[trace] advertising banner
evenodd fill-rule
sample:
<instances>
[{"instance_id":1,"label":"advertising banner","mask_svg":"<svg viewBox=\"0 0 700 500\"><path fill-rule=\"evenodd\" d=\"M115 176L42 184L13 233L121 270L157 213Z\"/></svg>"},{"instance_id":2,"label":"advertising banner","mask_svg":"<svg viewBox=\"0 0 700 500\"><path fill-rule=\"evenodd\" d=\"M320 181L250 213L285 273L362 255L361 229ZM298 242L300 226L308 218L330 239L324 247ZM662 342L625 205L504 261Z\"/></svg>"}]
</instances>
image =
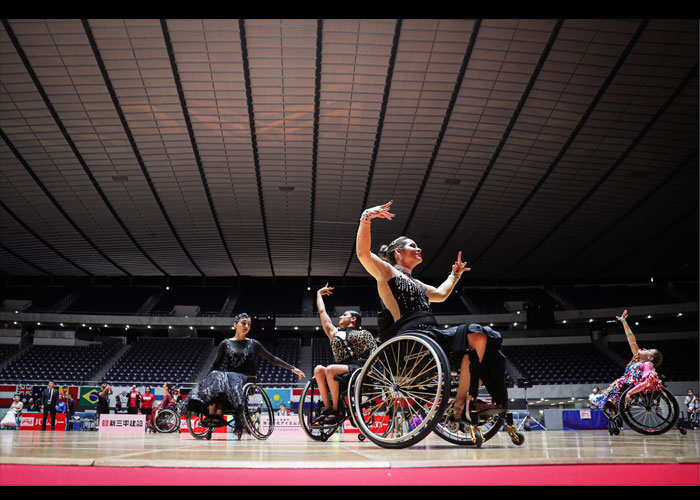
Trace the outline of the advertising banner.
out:
<instances>
[{"instance_id":1,"label":"advertising banner","mask_svg":"<svg viewBox=\"0 0 700 500\"><path fill-rule=\"evenodd\" d=\"M101 432L107 432L114 433L118 432L123 433L144 433L146 429L146 415L128 414L107 414L105 415L100 415L99 428L97 429Z\"/></svg>"},{"instance_id":2,"label":"advertising banner","mask_svg":"<svg viewBox=\"0 0 700 500\"><path fill-rule=\"evenodd\" d=\"M39 412L22 412L20 431L27 430L41 430L43 423L43 413ZM63 413L56 413L55 428L56 431L65 431L66 425L66 415ZM50 414L46 415L48 420L46 429L48 432L51 428L51 415Z\"/></svg>"}]
</instances>

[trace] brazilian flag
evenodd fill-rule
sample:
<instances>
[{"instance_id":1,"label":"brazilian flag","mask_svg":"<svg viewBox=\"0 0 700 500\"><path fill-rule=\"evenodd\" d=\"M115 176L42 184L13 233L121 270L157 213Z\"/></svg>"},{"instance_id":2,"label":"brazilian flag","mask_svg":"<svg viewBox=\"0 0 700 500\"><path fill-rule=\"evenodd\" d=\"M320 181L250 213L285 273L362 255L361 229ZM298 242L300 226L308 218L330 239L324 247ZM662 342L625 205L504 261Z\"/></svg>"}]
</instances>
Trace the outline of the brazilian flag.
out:
<instances>
[{"instance_id":1,"label":"brazilian flag","mask_svg":"<svg viewBox=\"0 0 700 500\"><path fill-rule=\"evenodd\" d=\"M99 399L99 387L80 387L79 396L78 400L75 404L82 407L86 407L97 406Z\"/></svg>"}]
</instances>

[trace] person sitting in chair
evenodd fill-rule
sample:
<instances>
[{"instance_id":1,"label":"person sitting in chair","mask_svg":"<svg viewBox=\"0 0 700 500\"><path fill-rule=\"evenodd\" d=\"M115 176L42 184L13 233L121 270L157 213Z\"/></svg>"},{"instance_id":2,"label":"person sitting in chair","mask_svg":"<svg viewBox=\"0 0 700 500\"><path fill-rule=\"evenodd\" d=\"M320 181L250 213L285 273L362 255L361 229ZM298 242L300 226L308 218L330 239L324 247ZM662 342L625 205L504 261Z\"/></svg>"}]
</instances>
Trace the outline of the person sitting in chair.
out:
<instances>
[{"instance_id":1,"label":"person sitting in chair","mask_svg":"<svg viewBox=\"0 0 700 500\"><path fill-rule=\"evenodd\" d=\"M317 305L323 329L329 339L335 363L328 366L319 365L315 367L314 374L324 406L323 410L314 423L324 425L332 425L337 423L341 420L342 416L338 414L338 404L340 396L340 382L334 377L354 372L363 366L368 357L377 347L376 341L369 331L360 329L362 317L358 312L347 310L339 317L338 327L334 326L330 317L326 311L323 296L332 294L334 288L327 285L317 291Z\"/></svg>"}]
</instances>

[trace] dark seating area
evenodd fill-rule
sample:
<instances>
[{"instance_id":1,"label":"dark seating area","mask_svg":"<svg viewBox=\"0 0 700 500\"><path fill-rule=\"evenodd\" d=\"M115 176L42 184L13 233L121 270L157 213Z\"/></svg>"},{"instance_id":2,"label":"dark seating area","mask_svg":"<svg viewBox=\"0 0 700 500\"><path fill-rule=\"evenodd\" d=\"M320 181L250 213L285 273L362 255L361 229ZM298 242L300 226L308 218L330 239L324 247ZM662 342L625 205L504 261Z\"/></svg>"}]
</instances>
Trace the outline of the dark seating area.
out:
<instances>
[{"instance_id":1,"label":"dark seating area","mask_svg":"<svg viewBox=\"0 0 700 500\"><path fill-rule=\"evenodd\" d=\"M699 344L697 339L679 339L677 340L662 340L638 341L639 348L647 349L656 348L661 352L663 357L662 364L657 368L657 372L667 381L693 381L698 380L699 366ZM618 356L627 361L631 360L632 354L628 342L612 342L608 345ZM623 375L623 368L615 378Z\"/></svg>"},{"instance_id":2,"label":"dark seating area","mask_svg":"<svg viewBox=\"0 0 700 500\"><path fill-rule=\"evenodd\" d=\"M3 381L20 383L31 381L45 383L51 380L58 382L76 384L92 380L97 372L101 369L108 360L117 353L122 344L118 342L107 342L82 346L67 346L33 345L0 371L0 377Z\"/></svg>"},{"instance_id":3,"label":"dark seating area","mask_svg":"<svg viewBox=\"0 0 700 500\"><path fill-rule=\"evenodd\" d=\"M299 381L297 375L286 369L277 367L258 357L256 361L257 382L263 384L295 384ZM265 340L260 341L268 352L294 366L299 366L299 354L301 343L300 339L290 338L285 339ZM306 376L311 376L307 372Z\"/></svg>"},{"instance_id":4,"label":"dark seating area","mask_svg":"<svg viewBox=\"0 0 700 500\"><path fill-rule=\"evenodd\" d=\"M554 305L554 300L545 289L538 288L469 288L465 287L461 291L478 310L472 312L484 314L500 314L510 312L505 304L508 302L516 302L540 304L549 304Z\"/></svg>"},{"instance_id":5,"label":"dark seating area","mask_svg":"<svg viewBox=\"0 0 700 500\"><path fill-rule=\"evenodd\" d=\"M576 309L585 309L638 306L677 303L679 300L667 293L659 287L651 283L647 285L629 286L622 285L616 286L564 286L556 288L557 293L574 305Z\"/></svg>"},{"instance_id":6,"label":"dark seating area","mask_svg":"<svg viewBox=\"0 0 700 500\"><path fill-rule=\"evenodd\" d=\"M147 337L138 339L106 373L105 378L111 383L162 383L167 382L176 383L195 382L200 369L207 358L211 354L213 347L212 340L204 338L200 339L184 338L180 339Z\"/></svg>"},{"instance_id":7,"label":"dark seating area","mask_svg":"<svg viewBox=\"0 0 700 500\"><path fill-rule=\"evenodd\" d=\"M328 339L326 337L322 338L314 338L312 341L312 368L319 365L326 366L335 363Z\"/></svg>"},{"instance_id":8,"label":"dark seating area","mask_svg":"<svg viewBox=\"0 0 700 500\"><path fill-rule=\"evenodd\" d=\"M104 287L92 287L81 294L79 298L63 311L66 313L89 312L134 314L158 289L145 287L122 287L118 288Z\"/></svg>"},{"instance_id":9,"label":"dark seating area","mask_svg":"<svg viewBox=\"0 0 700 500\"><path fill-rule=\"evenodd\" d=\"M0 344L0 363L3 363L10 358L16 354L19 350L19 346L15 344Z\"/></svg>"},{"instance_id":10,"label":"dark seating area","mask_svg":"<svg viewBox=\"0 0 700 500\"><path fill-rule=\"evenodd\" d=\"M528 378L535 385L546 384L607 383L622 375L621 367L591 344L550 344L543 345L503 346L503 352L508 359L518 370L524 378Z\"/></svg>"}]
</instances>

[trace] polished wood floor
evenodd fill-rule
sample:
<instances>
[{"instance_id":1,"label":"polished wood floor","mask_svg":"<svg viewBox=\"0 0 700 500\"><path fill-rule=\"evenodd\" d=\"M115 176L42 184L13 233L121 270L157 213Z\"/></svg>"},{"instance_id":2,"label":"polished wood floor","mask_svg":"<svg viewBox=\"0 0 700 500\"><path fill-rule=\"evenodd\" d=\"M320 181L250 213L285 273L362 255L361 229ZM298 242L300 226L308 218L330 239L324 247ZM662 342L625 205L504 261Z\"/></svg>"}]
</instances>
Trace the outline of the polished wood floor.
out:
<instances>
[{"instance_id":1,"label":"polished wood floor","mask_svg":"<svg viewBox=\"0 0 700 500\"><path fill-rule=\"evenodd\" d=\"M302 434L274 433L267 441L259 441L245 434L240 442L231 434L215 435L210 441L193 439L187 434L113 434L94 432L0 431L0 464L45 465L74 465L114 467L243 468L414 468L447 467L588 464L698 464L700 455L700 431L691 431L682 436L676 429L660 436L644 436L626 429L620 436L611 436L605 431L525 431L525 444L516 447L505 432L500 432L479 449L469 446L456 446L432 435L410 448L395 450L384 449L368 441L360 442L355 434L336 434L326 442L313 441Z\"/></svg>"}]
</instances>

